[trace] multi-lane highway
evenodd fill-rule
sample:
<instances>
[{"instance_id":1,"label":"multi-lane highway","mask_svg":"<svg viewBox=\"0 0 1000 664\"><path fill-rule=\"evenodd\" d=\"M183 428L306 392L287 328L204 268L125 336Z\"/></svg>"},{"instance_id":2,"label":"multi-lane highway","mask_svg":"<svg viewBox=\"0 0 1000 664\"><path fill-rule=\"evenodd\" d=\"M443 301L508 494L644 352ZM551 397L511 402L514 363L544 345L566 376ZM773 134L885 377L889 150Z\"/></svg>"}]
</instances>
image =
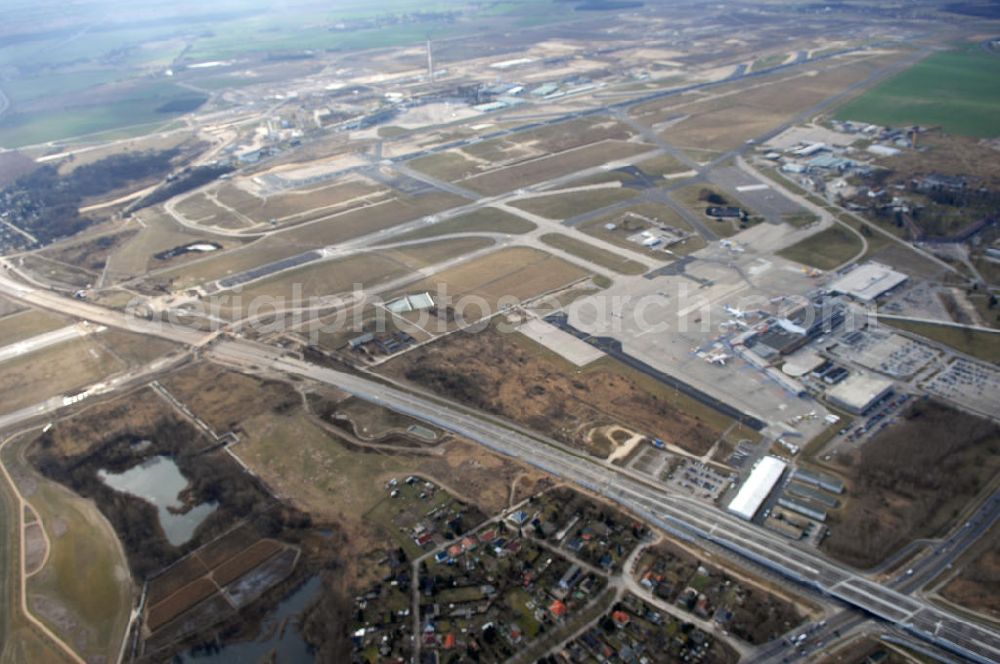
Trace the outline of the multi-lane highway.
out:
<instances>
[{"instance_id":1,"label":"multi-lane highway","mask_svg":"<svg viewBox=\"0 0 1000 664\"><path fill-rule=\"evenodd\" d=\"M909 548L902 551L909 554L894 557L898 571L885 585L905 593L917 592L939 577L987 531L1000 520L1000 489L987 499L961 524L948 537L938 540L928 540L920 546L929 549L907 565L901 564L906 558L913 555L913 549ZM791 637L806 634L807 638L800 643L792 643L789 638L783 638L761 648L754 660L755 664L789 664L805 660L823 648L824 644L829 644L861 628L868 621L863 614L854 610L844 610L820 624L798 630ZM878 570L886 569L888 565L880 565Z\"/></svg>"},{"instance_id":2,"label":"multi-lane highway","mask_svg":"<svg viewBox=\"0 0 1000 664\"><path fill-rule=\"evenodd\" d=\"M356 396L424 420L465 437L506 456L517 458L546 472L599 493L666 530L686 538L706 540L899 627L908 632L976 662L1000 662L1000 634L826 560L801 547L689 497L678 495L629 471L601 465L556 442L529 434L497 419L450 404L428 395L405 391L364 376L338 371L290 357L282 349L241 340L227 340L182 326L142 319L22 284L0 270L0 291L12 298L111 327L120 328L208 350L216 360L246 368L268 370L330 384Z\"/></svg>"},{"instance_id":3,"label":"multi-lane highway","mask_svg":"<svg viewBox=\"0 0 1000 664\"><path fill-rule=\"evenodd\" d=\"M371 378L337 371L287 356L281 349L240 340L219 340L218 335L171 324L137 318L20 283L0 267L0 291L10 297L108 327L119 328L197 348L207 348L215 359L241 367L265 369L334 385L347 392L432 423L602 495L678 536L708 541L891 624L915 636L976 662L1000 662L1000 634L908 594L935 576L986 527L997 518L998 502L992 501L970 524L939 545L932 558L924 559L913 574L901 576L884 585L861 574L821 558L813 552L691 498L676 494L628 470L600 465L570 449L499 420L431 397L390 386ZM54 412L67 404L64 398L56 397L38 407L0 417L0 430ZM680 94L690 89L675 89L605 107L574 113L574 117L619 111L642 101ZM816 633L825 634L855 628L862 621L856 612L843 612ZM392 160L399 170L406 171L399 163L419 155L410 153ZM744 76L757 76L792 67L795 63ZM539 126L565 121L565 116L535 124ZM478 138L435 148L434 152L451 147ZM497 133L526 131L531 125ZM725 82L715 82L694 87L711 87Z\"/></svg>"},{"instance_id":4,"label":"multi-lane highway","mask_svg":"<svg viewBox=\"0 0 1000 664\"><path fill-rule=\"evenodd\" d=\"M496 420L449 405L432 398L394 388L367 378L330 369L283 355L282 350L241 341L222 341L210 351L216 359L243 367L263 369L299 376L336 386L349 393L430 422L475 441L499 453L522 460L542 470L606 496L657 525L685 537L706 539L792 579L898 626L912 634L977 662L1000 662L1000 634L834 564L794 544L776 539L773 534L741 521L689 497L673 494L626 471L600 465L554 442L519 432Z\"/></svg>"}]
</instances>

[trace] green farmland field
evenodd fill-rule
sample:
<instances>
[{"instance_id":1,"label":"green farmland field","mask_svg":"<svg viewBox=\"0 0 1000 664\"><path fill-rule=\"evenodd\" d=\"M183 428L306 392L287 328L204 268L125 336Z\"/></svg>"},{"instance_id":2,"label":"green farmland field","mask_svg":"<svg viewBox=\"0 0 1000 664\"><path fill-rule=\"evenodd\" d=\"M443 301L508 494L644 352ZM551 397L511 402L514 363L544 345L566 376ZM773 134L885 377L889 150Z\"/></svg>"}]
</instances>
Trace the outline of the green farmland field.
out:
<instances>
[{"instance_id":1,"label":"green farmland field","mask_svg":"<svg viewBox=\"0 0 1000 664\"><path fill-rule=\"evenodd\" d=\"M65 108L56 108L23 113L15 112L5 115L0 125L0 147L14 148L32 144L65 139L98 132L115 131L130 127L145 126L145 131L152 131L181 115L189 108L196 106L205 100L204 96L166 81L151 81L143 84L124 86L120 92L105 97L98 103Z\"/></svg>"},{"instance_id":2,"label":"green farmland field","mask_svg":"<svg viewBox=\"0 0 1000 664\"><path fill-rule=\"evenodd\" d=\"M861 121L892 126L913 124L941 126L948 133L978 137L993 137L1000 134L1000 58L980 50L977 46L933 55L842 107L837 115L840 119Z\"/></svg>"}]
</instances>

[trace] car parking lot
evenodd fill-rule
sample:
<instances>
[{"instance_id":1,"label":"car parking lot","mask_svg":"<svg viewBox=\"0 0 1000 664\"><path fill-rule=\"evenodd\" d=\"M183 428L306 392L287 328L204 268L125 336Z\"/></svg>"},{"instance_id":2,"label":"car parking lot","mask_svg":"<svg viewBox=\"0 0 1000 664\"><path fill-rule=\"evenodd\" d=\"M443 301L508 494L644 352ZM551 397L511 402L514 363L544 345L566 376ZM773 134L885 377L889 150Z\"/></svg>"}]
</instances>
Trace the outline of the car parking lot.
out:
<instances>
[{"instance_id":1,"label":"car parking lot","mask_svg":"<svg viewBox=\"0 0 1000 664\"><path fill-rule=\"evenodd\" d=\"M737 445L733 452L726 461L727 464L735 468L743 468L751 458L755 456L758 451L758 447L748 440L742 440Z\"/></svg>"},{"instance_id":2,"label":"car parking lot","mask_svg":"<svg viewBox=\"0 0 1000 664\"><path fill-rule=\"evenodd\" d=\"M715 502L729 488L733 481L733 477L728 473L720 472L709 465L698 461L683 459L667 478L667 484L673 488L689 493L696 497Z\"/></svg>"},{"instance_id":3,"label":"car parking lot","mask_svg":"<svg viewBox=\"0 0 1000 664\"><path fill-rule=\"evenodd\" d=\"M914 376L942 354L928 345L907 338L884 329L853 330L838 338L839 343L829 345L830 354L839 359L848 360L867 368L895 378L905 379Z\"/></svg>"},{"instance_id":4,"label":"car parking lot","mask_svg":"<svg viewBox=\"0 0 1000 664\"><path fill-rule=\"evenodd\" d=\"M1000 391L1000 370L988 365L957 358L950 366L923 385L928 393L962 404L969 409L991 417L1000 417L1000 400L996 399Z\"/></svg>"},{"instance_id":5,"label":"car parking lot","mask_svg":"<svg viewBox=\"0 0 1000 664\"><path fill-rule=\"evenodd\" d=\"M908 394L892 395L881 403L862 421L853 428L849 427L842 431L848 442L859 442L864 438L874 434L884 429L895 421L902 408L913 396Z\"/></svg>"}]
</instances>

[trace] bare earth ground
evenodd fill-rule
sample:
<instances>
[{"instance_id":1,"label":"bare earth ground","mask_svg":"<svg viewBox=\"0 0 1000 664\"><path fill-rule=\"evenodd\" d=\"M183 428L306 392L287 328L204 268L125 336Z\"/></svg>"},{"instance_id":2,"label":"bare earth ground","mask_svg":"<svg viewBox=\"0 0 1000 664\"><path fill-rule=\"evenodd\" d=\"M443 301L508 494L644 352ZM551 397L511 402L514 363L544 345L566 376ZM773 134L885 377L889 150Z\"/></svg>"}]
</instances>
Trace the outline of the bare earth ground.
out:
<instances>
[{"instance_id":1,"label":"bare earth ground","mask_svg":"<svg viewBox=\"0 0 1000 664\"><path fill-rule=\"evenodd\" d=\"M626 425L645 434L671 441L698 455L706 452L719 434L704 422L681 411L640 387L627 377L606 369L576 372L547 357L532 353L494 328L475 334L457 333L386 363L383 370L388 375L420 385L442 395L505 417L582 449L589 449L589 431L596 427L614 424Z\"/></svg>"},{"instance_id":2,"label":"bare earth ground","mask_svg":"<svg viewBox=\"0 0 1000 664\"><path fill-rule=\"evenodd\" d=\"M971 610L991 616L995 619L1000 619L1000 528L995 526L971 549L969 561L954 578L945 585L940 594L948 600Z\"/></svg>"}]
</instances>

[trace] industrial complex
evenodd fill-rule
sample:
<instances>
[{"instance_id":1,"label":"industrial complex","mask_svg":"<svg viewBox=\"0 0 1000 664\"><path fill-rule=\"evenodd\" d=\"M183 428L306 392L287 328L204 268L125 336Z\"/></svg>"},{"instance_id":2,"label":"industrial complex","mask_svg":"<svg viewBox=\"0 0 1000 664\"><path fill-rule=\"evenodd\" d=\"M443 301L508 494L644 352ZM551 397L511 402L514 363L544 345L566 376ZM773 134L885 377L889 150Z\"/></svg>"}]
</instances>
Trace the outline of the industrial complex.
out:
<instances>
[{"instance_id":1,"label":"industrial complex","mask_svg":"<svg viewBox=\"0 0 1000 664\"><path fill-rule=\"evenodd\" d=\"M987 83L1000 78L1000 17L988 3L680 3L572 0L334 3L241 1L223 8L153 0L136 9L105 0L13 2L0 10L0 580L10 596L0 623L0 662L349 662L353 664L568 664L1000 662L995 544L1000 523L1000 168L1000 100Z\"/></svg>"}]
</instances>

